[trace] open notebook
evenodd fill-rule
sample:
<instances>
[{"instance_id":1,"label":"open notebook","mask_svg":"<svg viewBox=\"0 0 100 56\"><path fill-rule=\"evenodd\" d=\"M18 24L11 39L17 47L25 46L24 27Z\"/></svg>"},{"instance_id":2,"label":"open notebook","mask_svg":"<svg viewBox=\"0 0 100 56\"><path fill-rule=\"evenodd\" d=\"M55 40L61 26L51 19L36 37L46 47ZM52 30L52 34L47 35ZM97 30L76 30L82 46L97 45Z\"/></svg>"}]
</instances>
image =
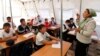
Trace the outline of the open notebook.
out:
<instances>
[{"instance_id":1,"label":"open notebook","mask_svg":"<svg viewBox=\"0 0 100 56\"><path fill-rule=\"evenodd\" d=\"M59 42L55 44L52 44L52 48L60 48L61 47L61 43Z\"/></svg>"}]
</instances>

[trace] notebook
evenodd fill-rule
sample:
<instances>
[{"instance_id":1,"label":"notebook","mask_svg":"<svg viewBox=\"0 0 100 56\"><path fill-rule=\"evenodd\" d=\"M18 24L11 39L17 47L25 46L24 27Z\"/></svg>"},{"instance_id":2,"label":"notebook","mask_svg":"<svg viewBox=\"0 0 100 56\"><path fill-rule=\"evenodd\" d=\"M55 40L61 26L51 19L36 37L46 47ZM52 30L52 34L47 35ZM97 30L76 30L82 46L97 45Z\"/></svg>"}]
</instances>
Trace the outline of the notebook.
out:
<instances>
[{"instance_id":1,"label":"notebook","mask_svg":"<svg viewBox=\"0 0 100 56\"><path fill-rule=\"evenodd\" d=\"M52 44L52 48L60 48L61 47L61 43L59 42L55 44Z\"/></svg>"}]
</instances>

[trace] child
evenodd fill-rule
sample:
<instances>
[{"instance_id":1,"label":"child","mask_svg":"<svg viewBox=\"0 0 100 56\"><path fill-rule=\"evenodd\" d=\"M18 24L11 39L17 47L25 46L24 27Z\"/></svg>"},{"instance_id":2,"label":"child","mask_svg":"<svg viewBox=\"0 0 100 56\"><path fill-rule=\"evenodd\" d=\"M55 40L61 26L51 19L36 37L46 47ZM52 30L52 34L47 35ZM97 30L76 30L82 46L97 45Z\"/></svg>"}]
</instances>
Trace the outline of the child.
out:
<instances>
[{"instance_id":1,"label":"child","mask_svg":"<svg viewBox=\"0 0 100 56\"><path fill-rule=\"evenodd\" d=\"M38 49L42 47L43 45L47 45L51 44L56 43L60 40L59 39L50 35L46 32L46 27L45 26L41 24L40 26L39 24L39 31L36 37L36 44L38 48ZM52 41L48 41L50 40L48 38L52 39Z\"/></svg>"},{"instance_id":2,"label":"child","mask_svg":"<svg viewBox=\"0 0 100 56\"><path fill-rule=\"evenodd\" d=\"M47 29L50 25L50 23L49 23L47 18L46 17L44 24Z\"/></svg>"},{"instance_id":3,"label":"child","mask_svg":"<svg viewBox=\"0 0 100 56\"><path fill-rule=\"evenodd\" d=\"M52 26L58 25L57 24L54 17L52 17L50 23L51 27Z\"/></svg>"},{"instance_id":4,"label":"child","mask_svg":"<svg viewBox=\"0 0 100 56\"><path fill-rule=\"evenodd\" d=\"M25 19L21 18L23 19L20 19L21 26L20 24L18 27L18 32L19 34L23 34L28 32L26 25Z\"/></svg>"},{"instance_id":5,"label":"child","mask_svg":"<svg viewBox=\"0 0 100 56\"><path fill-rule=\"evenodd\" d=\"M7 23L9 23L10 24L12 29L15 29L16 27L16 25L12 22L12 18L11 17L7 17Z\"/></svg>"},{"instance_id":6,"label":"child","mask_svg":"<svg viewBox=\"0 0 100 56\"><path fill-rule=\"evenodd\" d=\"M12 26L8 23L4 23L3 28L3 29L0 33L0 42L3 42L11 39L14 40L18 38L14 35L17 35L14 33L16 32L10 29L11 27Z\"/></svg>"}]
</instances>

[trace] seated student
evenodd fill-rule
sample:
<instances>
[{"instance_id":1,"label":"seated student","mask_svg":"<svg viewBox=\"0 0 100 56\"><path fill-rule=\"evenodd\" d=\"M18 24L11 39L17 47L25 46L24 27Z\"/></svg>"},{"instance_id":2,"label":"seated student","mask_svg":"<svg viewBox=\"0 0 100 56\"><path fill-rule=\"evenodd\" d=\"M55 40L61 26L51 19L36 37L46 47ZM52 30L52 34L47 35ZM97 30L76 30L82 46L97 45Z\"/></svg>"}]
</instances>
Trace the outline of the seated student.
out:
<instances>
[{"instance_id":1,"label":"seated student","mask_svg":"<svg viewBox=\"0 0 100 56\"><path fill-rule=\"evenodd\" d=\"M23 19L20 19L21 26L20 24L18 27L18 32L19 34L23 34L28 32L26 25L25 19L21 18Z\"/></svg>"},{"instance_id":2,"label":"seated student","mask_svg":"<svg viewBox=\"0 0 100 56\"><path fill-rule=\"evenodd\" d=\"M71 20L66 20L64 25L63 26L63 40L66 40L66 34L72 29L68 26L71 24L70 21Z\"/></svg>"},{"instance_id":3,"label":"seated student","mask_svg":"<svg viewBox=\"0 0 100 56\"><path fill-rule=\"evenodd\" d=\"M43 25L39 25L39 31L36 37L36 44L38 49L42 47L43 45L47 45L51 44L56 43L60 40L59 39L50 35L46 32L46 27ZM49 38L53 40L51 42L49 39Z\"/></svg>"},{"instance_id":4,"label":"seated student","mask_svg":"<svg viewBox=\"0 0 100 56\"><path fill-rule=\"evenodd\" d=\"M70 23L71 21L70 27L74 29L75 27L76 29L76 26L74 22L74 19L72 18L70 18Z\"/></svg>"},{"instance_id":5,"label":"seated student","mask_svg":"<svg viewBox=\"0 0 100 56\"><path fill-rule=\"evenodd\" d=\"M51 27L52 26L58 25L57 24L54 17L52 17L50 23Z\"/></svg>"},{"instance_id":6,"label":"seated student","mask_svg":"<svg viewBox=\"0 0 100 56\"><path fill-rule=\"evenodd\" d=\"M50 25L50 23L49 23L47 18L45 18L45 20L44 24L47 29Z\"/></svg>"},{"instance_id":7,"label":"seated student","mask_svg":"<svg viewBox=\"0 0 100 56\"><path fill-rule=\"evenodd\" d=\"M66 20L64 25L63 26L63 32L71 30L72 29L68 26L71 24L70 20Z\"/></svg>"},{"instance_id":8,"label":"seated student","mask_svg":"<svg viewBox=\"0 0 100 56\"><path fill-rule=\"evenodd\" d=\"M12 26L8 23L4 23L3 28L3 29L0 33L0 42L2 42L12 39L12 40L16 40L17 38L18 37L14 35L17 35L14 33L16 32L10 29L11 27Z\"/></svg>"},{"instance_id":9,"label":"seated student","mask_svg":"<svg viewBox=\"0 0 100 56\"><path fill-rule=\"evenodd\" d=\"M35 32L35 27L30 23L32 22L28 22L26 27L28 32Z\"/></svg>"},{"instance_id":10,"label":"seated student","mask_svg":"<svg viewBox=\"0 0 100 56\"><path fill-rule=\"evenodd\" d=\"M68 34L68 32L73 30L71 27L71 21L70 20L66 20L66 21L63 28L64 28L63 33L63 40L71 42L73 42L74 39L75 41L75 36L70 34Z\"/></svg>"},{"instance_id":11,"label":"seated student","mask_svg":"<svg viewBox=\"0 0 100 56\"><path fill-rule=\"evenodd\" d=\"M16 24L15 26L14 22L12 22L12 18L11 17L7 17L7 23L9 23L10 24L12 29L16 28Z\"/></svg>"}]
</instances>

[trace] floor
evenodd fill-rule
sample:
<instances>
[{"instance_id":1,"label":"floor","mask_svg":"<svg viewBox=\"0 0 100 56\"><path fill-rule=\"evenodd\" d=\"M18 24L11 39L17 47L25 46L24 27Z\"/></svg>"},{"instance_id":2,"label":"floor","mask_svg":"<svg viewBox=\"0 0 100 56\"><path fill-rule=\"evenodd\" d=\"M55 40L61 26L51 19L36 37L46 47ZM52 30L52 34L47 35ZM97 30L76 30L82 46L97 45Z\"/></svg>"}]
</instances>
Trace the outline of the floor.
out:
<instances>
[{"instance_id":1,"label":"floor","mask_svg":"<svg viewBox=\"0 0 100 56\"><path fill-rule=\"evenodd\" d=\"M88 55L86 56L100 56L100 41L95 40L94 39L89 47ZM74 56L74 51L73 50L69 50L67 54L67 56ZM74 45L74 47L75 47L75 46Z\"/></svg>"}]
</instances>

